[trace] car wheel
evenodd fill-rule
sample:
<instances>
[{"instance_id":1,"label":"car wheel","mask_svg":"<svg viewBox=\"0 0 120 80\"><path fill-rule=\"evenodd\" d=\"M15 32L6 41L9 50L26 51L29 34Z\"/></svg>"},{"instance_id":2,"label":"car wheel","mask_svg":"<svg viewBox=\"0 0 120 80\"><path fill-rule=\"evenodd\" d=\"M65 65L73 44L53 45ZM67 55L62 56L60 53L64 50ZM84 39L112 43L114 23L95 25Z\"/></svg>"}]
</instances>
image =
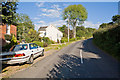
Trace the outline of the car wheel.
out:
<instances>
[{"instance_id":1,"label":"car wheel","mask_svg":"<svg viewBox=\"0 0 120 80\"><path fill-rule=\"evenodd\" d=\"M33 56L32 54L28 61L29 64L32 64L34 61Z\"/></svg>"},{"instance_id":2,"label":"car wheel","mask_svg":"<svg viewBox=\"0 0 120 80\"><path fill-rule=\"evenodd\" d=\"M44 51L43 49L41 56L44 56Z\"/></svg>"}]
</instances>

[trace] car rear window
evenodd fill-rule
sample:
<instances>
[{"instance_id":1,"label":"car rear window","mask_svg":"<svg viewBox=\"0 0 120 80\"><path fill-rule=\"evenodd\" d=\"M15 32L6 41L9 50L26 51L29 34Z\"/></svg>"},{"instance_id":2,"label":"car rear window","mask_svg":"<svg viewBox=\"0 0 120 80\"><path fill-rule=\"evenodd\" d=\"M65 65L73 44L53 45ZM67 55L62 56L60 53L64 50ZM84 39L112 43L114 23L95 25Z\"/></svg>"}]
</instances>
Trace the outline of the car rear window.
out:
<instances>
[{"instance_id":1,"label":"car rear window","mask_svg":"<svg viewBox=\"0 0 120 80\"><path fill-rule=\"evenodd\" d=\"M28 45L26 44L20 44L22 45L17 45L11 50L13 51L26 50L28 49Z\"/></svg>"}]
</instances>

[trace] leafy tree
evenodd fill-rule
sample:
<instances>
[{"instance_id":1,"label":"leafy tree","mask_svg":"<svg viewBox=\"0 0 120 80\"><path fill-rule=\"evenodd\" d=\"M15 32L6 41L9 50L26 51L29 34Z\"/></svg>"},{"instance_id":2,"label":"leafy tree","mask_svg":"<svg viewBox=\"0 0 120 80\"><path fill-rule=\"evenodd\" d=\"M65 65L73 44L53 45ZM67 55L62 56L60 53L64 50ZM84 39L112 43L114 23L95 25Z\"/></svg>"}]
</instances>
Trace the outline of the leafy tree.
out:
<instances>
[{"instance_id":1,"label":"leafy tree","mask_svg":"<svg viewBox=\"0 0 120 80\"><path fill-rule=\"evenodd\" d=\"M86 30L84 26L79 27L81 26L77 26L76 29L76 36L79 37L85 37Z\"/></svg>"},{"instance_id":2,"label":"leafy tree","mask_svg":"<svg viewBox=\"0 0 120 80\"><path fill-rule=\"evenodd\" d=\"M115 22L120 23L120 15L116 15L112 17L112 21Z\"/></svg>"},{"instance_id":3,"label":"leafy tree","mask_svg":"<svg viewBox=\"0 0 120 80\"><path fill-rule=\"evenodd\" d=\"M24 14L16 14L16 23L18 24L17 29L17 35L18 39L22 39L26 37L22 34L24 33L28 33L29 31L29 29L33 29L34 31L34 25L28 15Z\"/></svg>"},{"instance_id":4,"label":"leafy tree","mask_svg":"<svg viewBox=\"0 0 120 80\"><path fill-rule=\"evenodd\" d=\"M87 18L87 12L85 8L80 4L78 5L71 5L64 9L63 14L63 19L66 20L67 20L67 23L69 19L70 23L67 24L69 24L73 27L74 37L75 39L76 37L76 25L78 24L82 24Z\"/></svg>"},{"instance_id":5,"label":"leafy tree","mask_svg":"<svg viewBox=\"0 0 120 80\"><path fill-rule=\"evenodd\" d=\"M2 16L1 14L2 20L3 25L4 24L8 23L6 24L16 24L15 21L16 23L15 19L16 21L16 16L15 15L18 3L17 5L17 2L12 2L6 1L8 2L2 2Z\"/></svg>"},{"instance_id":6,"label":"leafy tree","mask_svg":"<svg viewBox=\"0 0 120 80\"><path fill-rule=\"evenodd\" d=\"M26 42L28 42L39 41L40 37L39 38L39 34L36 30L30 29L28 33L24 33L25 38Z\"/></svg>"},{"instance_id":7,"label":"leafy tree","mask_svg":"<svg viewBox=\"0 0 120 80\"><path fill-rule=\"evenodd\" d=\"M103 23L98 27L101 28L105 28L109 25L107 23Z\"/></svg>"},{"instance_id":8,"label":"leafy tree","mask_svg":"<svg viewBox=\"0 0 120 80\"><path fill-rule=\"evenodd\" d=\"M65 25L61 26L63 27L59 27L59 30L63 33L63 37L67 37L68 33L68 27ZM70 38L74 37L73 36L73 31L69 29Z\"/></svg>"},{"instance_id":9,"label":"leafy tree","mask_svg":"<svg viewBox=\"0 0 120 80\"><path fill-rule=\"evenodd\" d=\"M92 36L92 35L96 29L92 28L86 28L83 26L77 26L76 29L76 36L79 37L84 37L88 38Z\"/></svg>"}]
</instances>

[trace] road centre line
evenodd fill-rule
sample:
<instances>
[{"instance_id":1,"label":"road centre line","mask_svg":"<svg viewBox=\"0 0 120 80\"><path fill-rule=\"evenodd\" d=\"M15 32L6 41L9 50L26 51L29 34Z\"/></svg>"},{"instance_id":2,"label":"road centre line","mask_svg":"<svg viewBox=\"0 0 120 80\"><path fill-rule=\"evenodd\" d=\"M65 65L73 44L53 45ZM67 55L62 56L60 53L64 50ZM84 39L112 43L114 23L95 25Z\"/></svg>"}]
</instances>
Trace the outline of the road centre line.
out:
<instances>
[{"instance_id":1,"label":"road centre line","mask_svg":"<svg viewBox=\"0 0 120 80\"><path fill-rule=\"evenodd\" d=\"M82 65L83 63L83 59L82 54L82 50L81 48L80 50L80 55ZM81 47L82 48L82 44Z\"/></svg>"}]
</instances>

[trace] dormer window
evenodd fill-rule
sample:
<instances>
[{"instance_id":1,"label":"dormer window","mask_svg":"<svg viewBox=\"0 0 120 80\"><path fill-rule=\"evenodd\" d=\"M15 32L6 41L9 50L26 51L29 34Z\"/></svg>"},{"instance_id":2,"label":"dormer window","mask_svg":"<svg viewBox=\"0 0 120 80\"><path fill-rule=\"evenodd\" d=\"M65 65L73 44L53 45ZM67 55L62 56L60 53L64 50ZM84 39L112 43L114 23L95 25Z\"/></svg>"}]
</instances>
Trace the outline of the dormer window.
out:
<instances>
[{"instance_id":1,"label":"dormer window","mask_svg":"<svg viewBox=\"0 0 120 80\"><path fill-rule=\"evenodd\" d=\"M10 36L10 25L6 24L6 34L9 34Z\"/></svg>"}]
</instances>

